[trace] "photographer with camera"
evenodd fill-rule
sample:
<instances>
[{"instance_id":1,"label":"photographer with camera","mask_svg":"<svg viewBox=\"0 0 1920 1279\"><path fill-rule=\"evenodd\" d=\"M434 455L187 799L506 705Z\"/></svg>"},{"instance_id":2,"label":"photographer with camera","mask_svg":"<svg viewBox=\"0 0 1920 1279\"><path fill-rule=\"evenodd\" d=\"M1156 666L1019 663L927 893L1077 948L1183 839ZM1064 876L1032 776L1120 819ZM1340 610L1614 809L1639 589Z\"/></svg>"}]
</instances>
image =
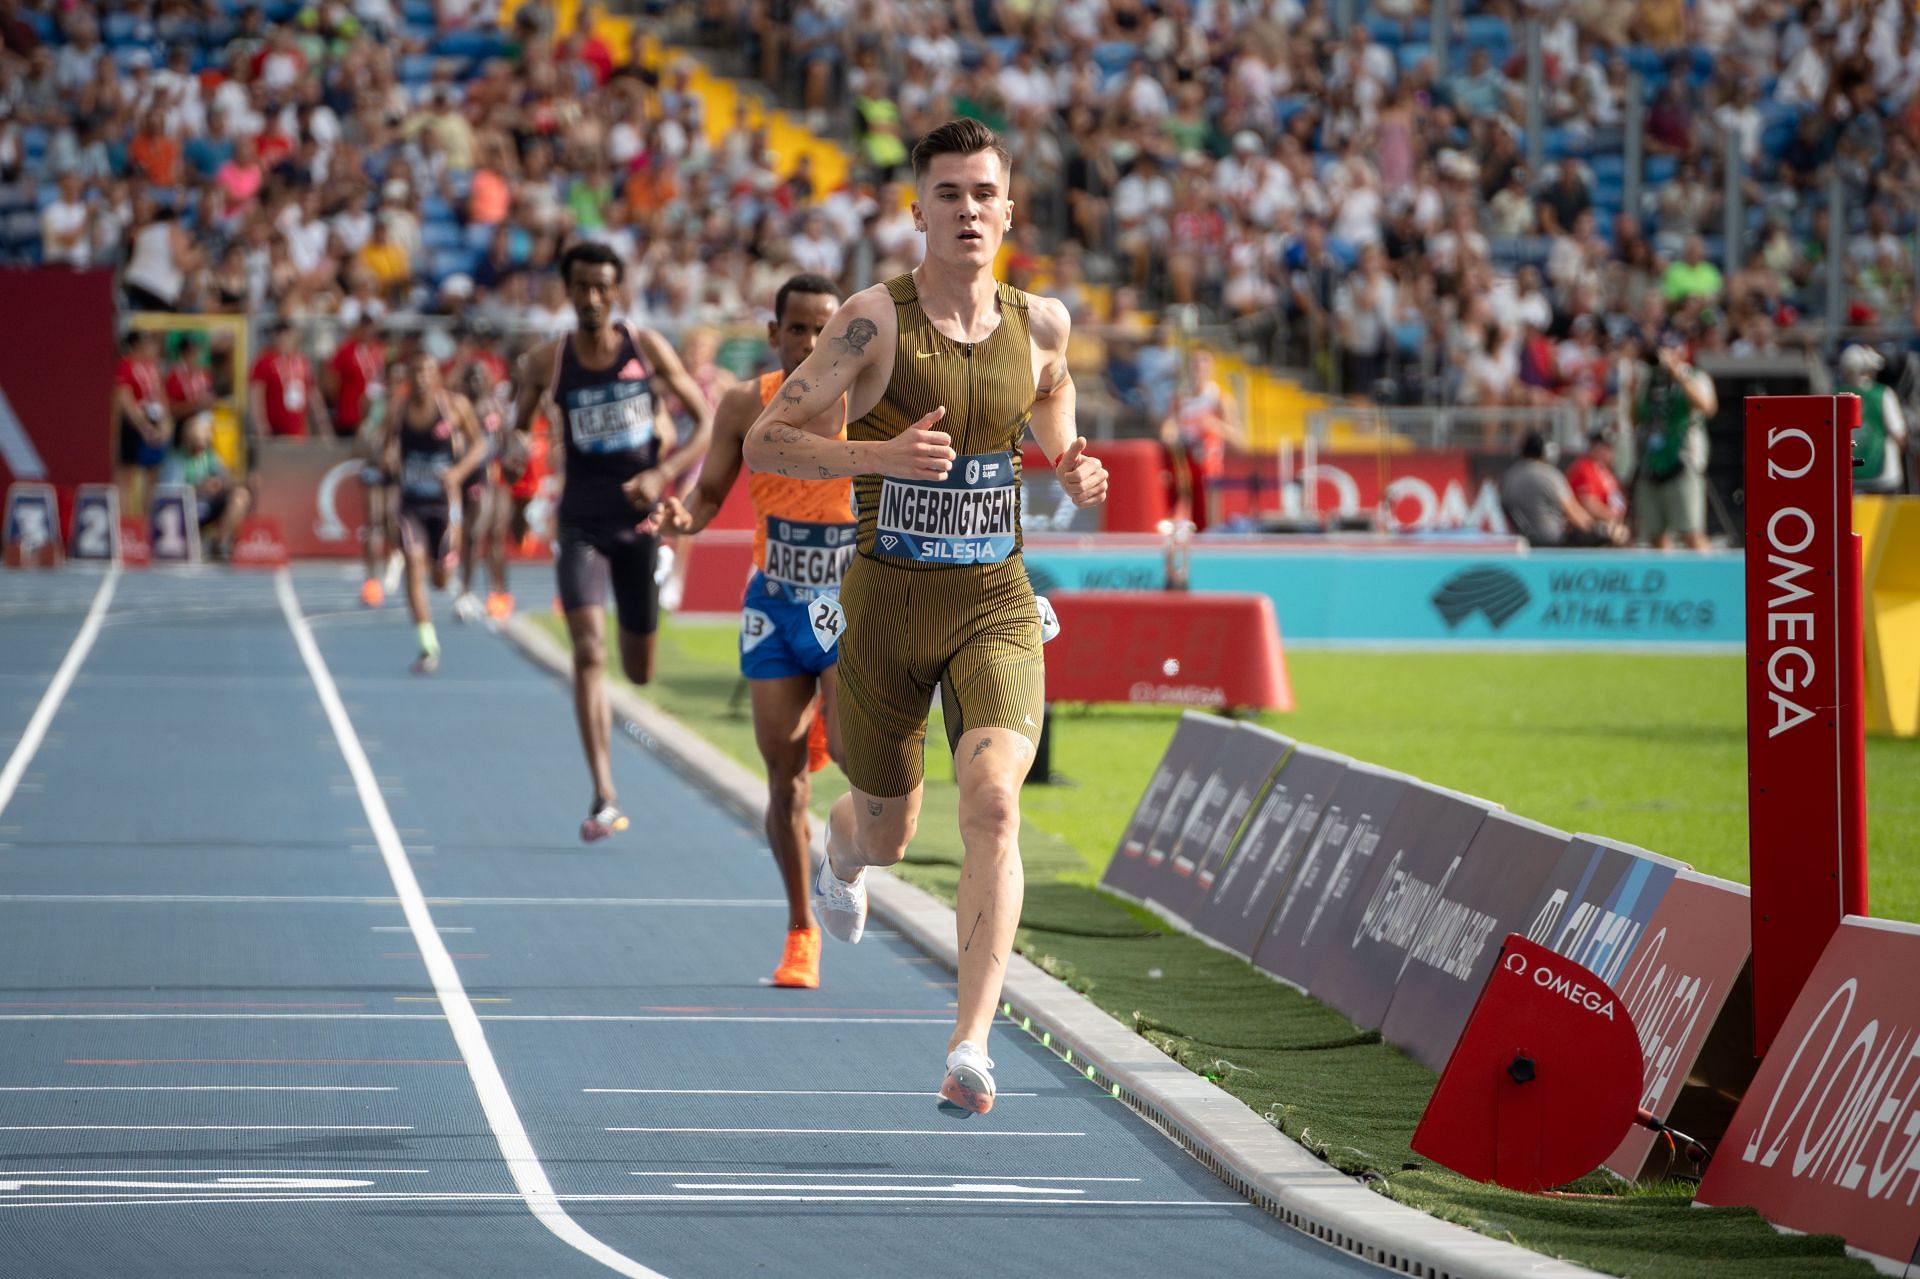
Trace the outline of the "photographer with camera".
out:
<instances>
[{"instance_id":1,"label":"photographer with camera","mask_svg":"<svg viewBox=\"0 0 1920 1279\"><path fill-rule=\"evenodd\" d=\"M1633 495L1639 541L1664 549L1673 547L1676 536L1691 550L1707 550L1705 523L1705 475L1708 459L1707 419L1718 411L1717 395L1711 377L1688 363L1685 337L1669 329L1656 338L1654 363L1648 366L1632 360L1624 364L1618 402L1623 431L1629 431L1637 446Z\"/></svg>"}]
</instances>

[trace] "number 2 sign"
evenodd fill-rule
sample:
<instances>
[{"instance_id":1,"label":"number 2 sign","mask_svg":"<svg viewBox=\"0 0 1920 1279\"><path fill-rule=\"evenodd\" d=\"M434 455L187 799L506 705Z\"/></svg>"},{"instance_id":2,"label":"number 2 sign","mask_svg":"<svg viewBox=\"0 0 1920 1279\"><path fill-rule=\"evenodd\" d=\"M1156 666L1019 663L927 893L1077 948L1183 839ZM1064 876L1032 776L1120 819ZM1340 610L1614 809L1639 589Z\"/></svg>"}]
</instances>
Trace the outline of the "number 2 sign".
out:
<instances>
[{"instance_id":1,"label":"number 2 sign","mask_svg":"<svg viewBox=\"0 0 1920 1279\"><path fill-rule=\"evenodd\" d=\"M111 562L119 558L119 539L120 525L117 488L110 484L81 484L77 490L74 509L72 535L69 553L73 560Z\"/></svg>"}]
</instances>

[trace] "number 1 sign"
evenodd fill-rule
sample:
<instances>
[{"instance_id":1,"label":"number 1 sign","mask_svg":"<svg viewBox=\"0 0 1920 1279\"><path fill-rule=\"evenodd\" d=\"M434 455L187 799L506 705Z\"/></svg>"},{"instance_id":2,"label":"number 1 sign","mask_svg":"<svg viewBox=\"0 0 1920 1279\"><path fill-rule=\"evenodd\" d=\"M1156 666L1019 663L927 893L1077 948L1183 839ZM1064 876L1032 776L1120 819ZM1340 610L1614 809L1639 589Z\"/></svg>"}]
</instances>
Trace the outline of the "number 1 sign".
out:
<instances>
[{"instance_id":1,"label":"number 1 sign","mask_svg":"<svg viewBox=\"0 0 1920 1279\"><path fill-rule=\"evenodd\" d=\"M156 485L150 505L150 523L153 560L157 563L199 563L201 556L197 502L193 488L183 484Z\"/></svg>"}]
</instances>

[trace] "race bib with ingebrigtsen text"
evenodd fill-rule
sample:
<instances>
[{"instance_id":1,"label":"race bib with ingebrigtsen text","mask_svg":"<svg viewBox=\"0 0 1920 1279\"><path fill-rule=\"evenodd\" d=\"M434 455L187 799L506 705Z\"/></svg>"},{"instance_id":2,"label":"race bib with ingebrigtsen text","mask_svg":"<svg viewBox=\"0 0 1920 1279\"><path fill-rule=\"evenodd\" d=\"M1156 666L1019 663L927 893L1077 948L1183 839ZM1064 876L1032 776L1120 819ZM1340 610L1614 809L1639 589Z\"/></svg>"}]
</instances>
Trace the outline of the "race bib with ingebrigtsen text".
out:
<instances>
[{"instance_id":1,"label":"race bib with ingebrigtsen text","mask_svg":"<svg viewBox=\"0 0 1920 1279\"><path fill-rule=\"evenodd\" d=\"M959 456L945 480L911 481L887 478L881 488L874 550L880 555L922 562L962 565L995 563L1007 559L1015 549L1019 524L1019 489L1012 454L1006 452Z\"/></svg>"}]
</instances>

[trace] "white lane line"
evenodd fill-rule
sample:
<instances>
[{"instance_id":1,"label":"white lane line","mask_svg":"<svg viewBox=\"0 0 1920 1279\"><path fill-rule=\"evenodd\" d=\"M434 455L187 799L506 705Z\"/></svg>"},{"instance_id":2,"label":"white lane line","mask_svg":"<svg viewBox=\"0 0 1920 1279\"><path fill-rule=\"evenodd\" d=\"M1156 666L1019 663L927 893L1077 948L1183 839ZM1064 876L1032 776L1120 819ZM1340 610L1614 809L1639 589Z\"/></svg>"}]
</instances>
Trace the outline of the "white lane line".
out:
<instances>
[{"instance_id":1,"label":"white lane line","mask_svg":"<svg viewBox=\"0 0 1920 1279\"><path fill-rule=\"evenodd\" d=\"M0 894L0 904L222 904L392 906L402 904L398 897L334 895L279 896L261 895L146 894ZM588 898L496 897L430 897L422 899L428 906L524 906L654 908L713 908L717 909L785 907L785 901L773 899Z\"/></svg>"},{"instance_id":2,"label":"white lane line","mask_svg":"<svg viewBox=\"0 0 1920 1279\"><path fill-rule=\"evenodd\" d=\"M372 926L371 931L379 933L411 933L410 927L405 925ZM475 931L473 927L439 926L436 930L442 934L470 934Z\"/></svg>"},{"instance_id":3,"label":"white lane line","mask_svg":"<svg viewBox=\"0 0 1920 1279\"><path fill-rule=\"evenodd\" d=\"M426 1175L431 1170L402 1168L360 1169L233 1169L209 1168L165 1169L142 1168L138 1169L0 1169L0 1178L40 1176L207 1175L344 1175L407 1174ZM673 1174L678 1175L732 1175L728 1174ZM828 1174L812 1174L820 1177Z\"/></svg>"},{"instance_id":4,"label":"white lane line","mask_svg":"<svg viewBox=\"0 0 1920 1279\"><path fill-rule=\"evenodd\" d=\"M346 1086L324 1085L298 1086L272 1085L184 1085L162 1086L79 1086L16 1085L0 1087L0 1093L25 1092L329 1092L397 1092L397 1086Z\"/></svg>"},{"instance_id":5,"label":"white lane line","mask_svg":"<svg viewBox=\"0 0 1920 1279\"><path fill-rule=\"evenodd\" d=\"M937 1090L806 1090L738 1089L640 1088L582 1088L584 1094L697 1096L791 1097L796 1096L823 1097L898 1097L930 1099L939 1095ZM996 1096L1032 1098L1038 1094L1027 1092L998 1092Z\"/></svg>"},{"instance_id":6,"label":"white lane line","mask_svg":"<svg viewBox=\"0 0 1920 1279\"><path fill-rule=\"evenodd\" d=\"M983 1182L942 1186L933 1184L903 1185L863 1184L856 1187L812 1184L758 1183L707 1184L676 1182L673 1189L680 1191L766 1192L834 1194L899 1192L925 1194L947 1193L1046 1196L1080 1196L1087 1193L1078 1189L1048 1186L1027 1186L1009 1183Z\"/></svg>"},{"instance_id":7,"label":"white lane line","mask_svg":"<svg viewBox=\"0 0 1920 1279\"><path fill-rule=\"evenodd\" d=\"M974 1180L1006 1181L1011 1180L1087 1183L1138 1183L1142 1179L1135 1177L1068 1176L1005 1174L918 1174L892 1172L880 1173L842 1173L809 1171L787 1174L765 1171L749 1172L677 1171L629 1171L628 1176L664 1178L678 1177L719 1178L769 1177L787 1175L815 1180L846 1179L929 1180L955 1182Z\"/></svg>"},{"instance_id":8,"label":"white lane line","mask_svg":"<svg viewBox=\"0 0 1920 1279\"><path fill-rule=\"evenodd\" d=\"M0 1132L131 1131L305 1131L328 1132L401 1132L415 1129L410 1125L173 1125L14 1125L0 1126Z\"/></svg>"},{"instance_id":9,"label":"white lane line","mask_svg":"<svg viewBox=\"0 0 1920 1279\"><path fill-rule=\"evenodd\" d=\"M284 568L276 574L276 588L281 607L339 745L415 941L510 1175L528 1209L559 1240L629 1279L665 1279L661 1274L616 1251L583 1229L563 1208L533 1147L485 1037L483 1026L435 925L377 781L311 631L301 614L289 573Z\"/></svg>"},{"instance_id":10,"label":"white lane line","mask_svg":"<svg viewBox=\"0 0 1920 1279\"><path fill-rule=\"evenodd\" d=\"M610 1023L714 1023L820 1025L951 1025L951 1018L865 1017L676 1014L489 1014L479 1016L482 1022ZM441 1021L452 1013L438 1013L68 1013L0 1014L0 1022L33 1021L334 1021L389 1020L400 1021Z\"/></svg>"},{"instance_id":11,"label":"white lane line","mask_svg":"<svg viewBox=\"0 0 1920 1279\"><path fill-rule=\"evenodd\" d=\"M1041 1198L985 1195L966 1198L839 1195L787 1195L757 1193L743 1194L676 1193L672 1194L572 1194L555 1197L558 1202L596 1204L693 1203L908 1204L995 1204L1009 1206L1144 1207L1230 1209L1252 1207L1250 1200L1210 1200ZM227 1196L184 1195L161 1198L135 1198L103 1193L94 1197L25 1198L0 1204L0 1210L57 1207L195 1206L222 1204L300 1203L371 1204L518 1202L523 1197L511 1193L483 1192L424 1194L367 1192L343 1195L288 1195L262 1194Z\"/></svg>"},{"instance_id":12,"label":"white lane line","mask_svg":"<svg viewBox=\"0 0 1920 1279\"><path fill-rule=\"evenodd\" d=\"M785 1128L628 1126L605 1128L608 1133L688 1134L713 1135L819 1135L1009 1137L1042 1138L1080 1138L1087 1134L1076 1131L1030 1131L954 1128L915 1129Z\"/></svg>"},{"instance_id":13,"label":"white lane line","mask_svg":"<svg viewBox=\"0 0 1920 1279\"><path fill-rule=\"evenodd\" d=\"M95 641L112 598L120 573L117 563L103 575L85 619L4 766L0 768L0 813L5 811L43 739L59 707Z\"/></svg>"}]
</instances>

